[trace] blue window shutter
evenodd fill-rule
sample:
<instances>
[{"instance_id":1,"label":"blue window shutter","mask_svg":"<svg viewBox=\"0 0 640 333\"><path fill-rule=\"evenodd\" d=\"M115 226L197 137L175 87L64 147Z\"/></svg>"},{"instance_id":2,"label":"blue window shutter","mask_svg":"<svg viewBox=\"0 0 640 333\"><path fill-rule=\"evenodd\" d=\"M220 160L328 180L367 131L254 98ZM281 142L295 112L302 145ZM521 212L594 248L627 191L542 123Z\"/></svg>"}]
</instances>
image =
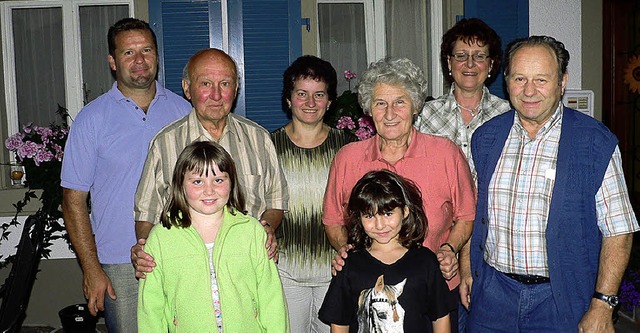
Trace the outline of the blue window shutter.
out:
<instances>
[{"instance_id":1,"label":"blue window shutter","mask_svg":"<svg viewBox=\"0 0 640 333\"><path fill-rule=\"evenodd\" d=\"M255 121L271 131L280 127L289 121L285 113L282 109L281 97L282 87L282 74L291 62L300 55L301 45L300 36L292 40L291 31L301 31L299 1L285 0L266 0L262 1L243 1L242 7L243 13L243 31L245 74L245 94L246 116ZM291 3L298 3L298 7L290 5Z\"/></svg>"},{"instance_id":2,"label":"blue window shutter","mask_svg":"<svg viewBox=\"0 0 640 333\"><path fill-rule=\"evenodd\" d=\"M465 10L464 15L467 18L475 17L481 19L497 32L501 38L503 51L510 42L518 38L527 37L529 34L529 15L528 7L529 5L527 0L464 0L464 6ZM501 69L498 76L489 86L491 93L506 99L506 89L504 85L503 69Z\"/></svg>"},{"instance_id":3,"label":"blue window shutter","mask_svg":"<svg viewBox=\"0 0 640 333\"><path fill-rule=\"evenodd\" d=\"M269 130L274 130L289 121L281 105L282 73L294 59L301 55L300 0L264 0L260 1L238 0L227 0L229 14L229 53L236 60L241 78L240 92L234 112L256 121ZM220 0L149 0L150 22L158 38L160 62L159 81L172 91L182 95L181 78L183 68L190 56L200 49L211 47L221 48L221 35Z\"/></svg>"},{"instance_id":4,"label":"blue window shutter","mask_svg":"<svg viewBox=\"0 0 640 333\"><path fill-rule=\"evenodd\" d=\"M209 47L209 4L208 0L196 1L175 1L149 0L149 7L150 23L156 34L158 39L160 66L158 78L163 85L178 95L183 95L181 81L183 69L190 57L197 51Z\"/></svg>"}]
</instances>

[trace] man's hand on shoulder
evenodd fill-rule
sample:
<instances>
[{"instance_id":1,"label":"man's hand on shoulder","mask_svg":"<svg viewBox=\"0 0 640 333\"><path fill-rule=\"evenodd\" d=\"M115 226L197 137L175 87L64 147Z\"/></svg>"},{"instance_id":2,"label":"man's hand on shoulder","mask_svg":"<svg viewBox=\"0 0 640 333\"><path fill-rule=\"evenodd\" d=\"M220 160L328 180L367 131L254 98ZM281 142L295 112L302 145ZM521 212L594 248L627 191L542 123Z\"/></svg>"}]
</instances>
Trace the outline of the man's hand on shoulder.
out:
<instances>
[{"instance_id":1,"label":"man's hand on shoulder","mask_svg":"<svg viewBox=\"0 0 640 333\"><path fill-rule=\"evenodd\" d=\"M267 235L267 240L265 246L267 250L269 259L273 259L277 264L278 260L278 245L277 240L275 236L275 231L273 227L265 220L260 220L260 222L264 228Z\"/></svg>"},{"instance_id":2,"label":"man's hand on shoulder","mask_svg":"<svg viewBox=\"0 0 640 333\"><path fill-rule=\"evenodd\" d=\"M145 252L144 251L144 246L146 243L146 239L142 238L131 248L131 262L135 269L135 274L137 278L146 278L146 273L151 273L156 265L152 256Z\"/></svg>"}]
</instances>

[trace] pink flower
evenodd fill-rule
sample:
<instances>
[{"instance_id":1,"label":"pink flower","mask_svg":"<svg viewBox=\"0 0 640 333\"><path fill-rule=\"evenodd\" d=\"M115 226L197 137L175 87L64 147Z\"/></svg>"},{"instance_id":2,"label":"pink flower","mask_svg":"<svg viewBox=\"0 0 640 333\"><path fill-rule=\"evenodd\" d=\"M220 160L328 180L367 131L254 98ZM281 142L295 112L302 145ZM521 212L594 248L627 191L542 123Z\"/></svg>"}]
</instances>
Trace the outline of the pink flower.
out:
<instances>
[{"instance_id":1,"label":"pink flower","mask_svg":"<svg viewBox=\"0 0 640 333\"><path fill-rule=\"evenodd\" d=\"M23 132L27 134L31 133L32 131L32 123L30 123L24 126L23 127Z\"/></svg>"},{"instance_id":2,"label":"pink flower","mask_svg":"<svg viewBox=\"0 0 640 333\"><path fill-rule=\"evenodd\" d=\"M354 78L356 78L356 73L349 70L345 70L344 73L345 79L349 80L348 81Z\"/></svg>"},{"instance_id":3,"label":"pink flower","mask_svg":"<svg viewBox=\"0 0 640 333\"><path fill-rule=\"evenodd\" d=\"M46 162L50 161L54 158L54 154L49 151L44 149L41 149L37 151L35 156L34 157L34 162L36 166L39 166L41 162Z\"/></svg>"},{"instance_id":4,"label":"pink flower","mask_svg":"<svg viewBox=\"0 0 640 333\"><path fill-rule=\"evenodd\" d=\"M357 136L360 141L361 141L365 140L373 136L373 132L369 129L364 127L362 127L355 131L356 138Z\"/></svg>"},{"instance_id":5,"label":"pink flower","mask_svg":"<svg viewBox=\"0 0 640 333\"><path fill-rule=\"evenodd\" d=\"M338 121L336 127L338 129L347 129L352 130L356 128L356 125L354 121L350 117L346 116L342 116Z\"/></svg>"},{"instance_id":6,"label":"pink flower","mask_svg":"<svg viewBox=\"0 0 640 333\"><path fill-rule=\"evenodd\" d=\"M33 158L37 152L39 148L39 145L31 141L28 141L18 148L16 152L18 156L21 160L27 158Z\"/></svg>"},{"instance_id":7,"label":"pink flower","mask_svg":"<svg viewBox=\"0 0 640 333\"><path fill-rule=\"evenodd\" d=\"M362 127L367 128L372 131L376 130L375 129L375 126L371 117L367 116L364 116L358 119L358 123L359 127Z\"/></svg>"},{"instance_id":8,"label":"pink flower","mask_svg":"<svg viewBox=\"0 0 640 333\"><path fill-rule=\"evenodd\" d=\"M37 127L37 125L34 129L36 133L40 134L42 136L43 140L52 135L53 134L53 130L51 128L45 127Z\"/></svg>"},{"instance_id":9,"label":"pink flower","mask_svg":"<svg viewBox=\"0 0 640 333\"><path fill-rule=\"evenodd\" d=\"M14 151L20 148L23 144L23 142L24 134L20 133L16 133L5 140L5 147L11 151Z\"/></svg>"}]
</instances>

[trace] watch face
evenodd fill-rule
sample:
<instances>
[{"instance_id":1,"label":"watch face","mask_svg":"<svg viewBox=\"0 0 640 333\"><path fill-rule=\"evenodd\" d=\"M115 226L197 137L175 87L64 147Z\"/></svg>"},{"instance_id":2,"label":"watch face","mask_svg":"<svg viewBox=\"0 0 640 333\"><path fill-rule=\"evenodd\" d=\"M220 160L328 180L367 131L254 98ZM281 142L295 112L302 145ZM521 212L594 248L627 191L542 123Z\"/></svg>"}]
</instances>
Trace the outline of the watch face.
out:
<instances>
[{"instance_id":1,"label":"watch face","mask_svg":"<svg viewBox=\"0 0 640 333\"><path fill-rule=\"evenodd\" d=\"M619 302L618 296L613 295L608 297L608 301L607 302L613 307L617 306Z\"/></svg>"}]
</instances>

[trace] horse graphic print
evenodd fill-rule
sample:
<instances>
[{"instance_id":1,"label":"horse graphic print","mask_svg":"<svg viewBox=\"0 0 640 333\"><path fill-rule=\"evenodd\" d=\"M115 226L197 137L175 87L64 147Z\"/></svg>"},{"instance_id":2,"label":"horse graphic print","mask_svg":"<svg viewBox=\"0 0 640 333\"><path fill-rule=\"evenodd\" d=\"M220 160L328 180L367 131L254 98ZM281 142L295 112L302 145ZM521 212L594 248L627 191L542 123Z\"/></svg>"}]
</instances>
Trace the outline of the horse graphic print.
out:
<instances>
[{"instance_id":1,"label":"horse graphic print","mask_svg":"<svg viewBox=\"0 0 640 333\"><path fill-rule=\"evenodd\" d=\"M404 331L403 326L405 311L398 302L398 297L402 294L406 281L406 279L395 285L384 285L384 275L380 275L377 280L373 288L363 290L360 294L358 301L358 310L357 314L359 327L358 333L399 333Z\"/></svg>"}]
</instances>

